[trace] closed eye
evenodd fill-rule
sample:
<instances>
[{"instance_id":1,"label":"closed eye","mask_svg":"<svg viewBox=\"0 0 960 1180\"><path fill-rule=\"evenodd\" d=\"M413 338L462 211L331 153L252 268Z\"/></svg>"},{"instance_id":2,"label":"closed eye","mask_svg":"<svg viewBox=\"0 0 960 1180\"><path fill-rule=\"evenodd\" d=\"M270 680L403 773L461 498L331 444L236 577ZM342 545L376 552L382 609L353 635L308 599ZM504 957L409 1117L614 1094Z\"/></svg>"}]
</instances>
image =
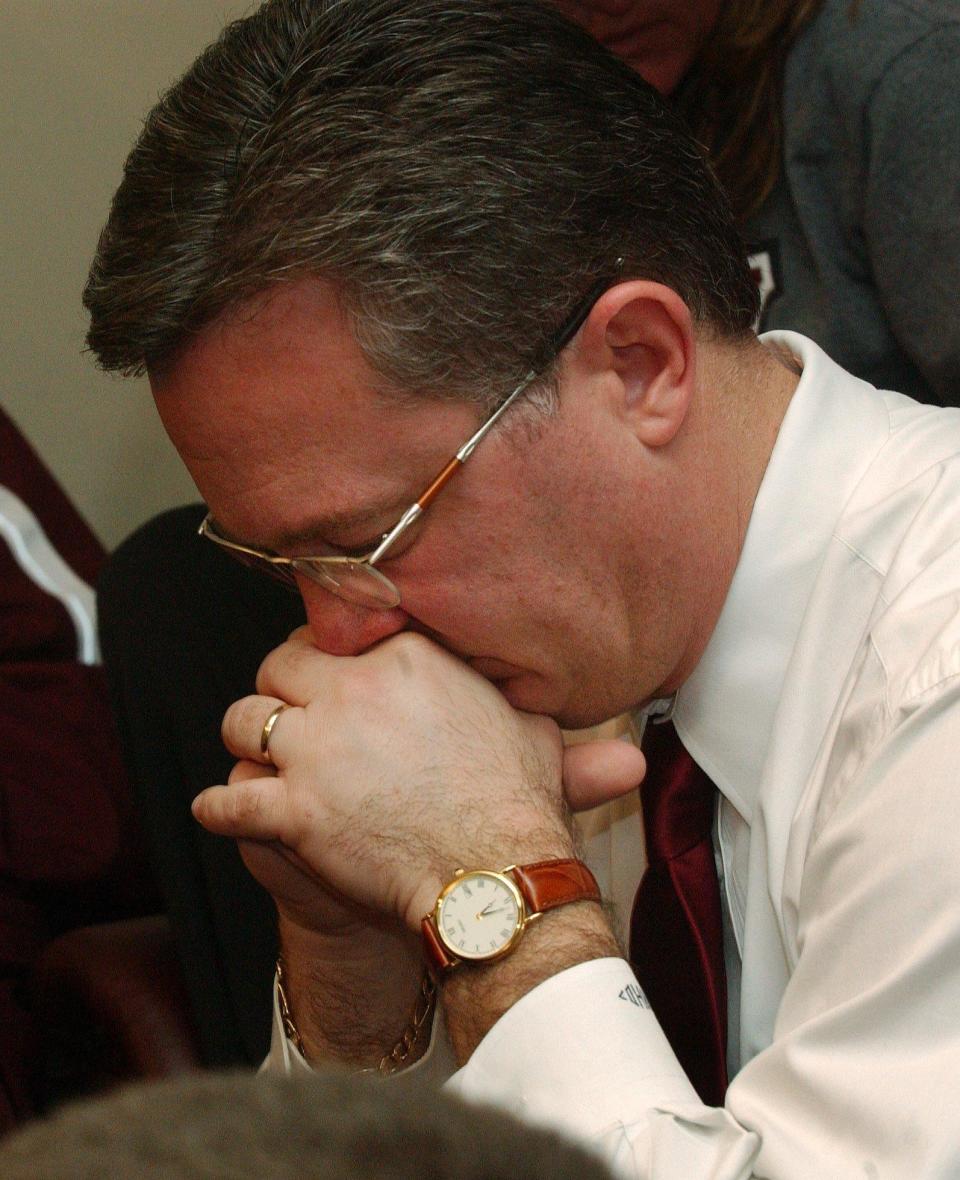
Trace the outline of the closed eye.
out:
<instances>
[{"instance_id":1,"label":"closed eye","mask_svg":"<svg viewBox=\"0 0 960 1180\"><path fill-rule=\"evenodd\" d=\"M418 537L422 528L423 516L421 515L409 525L405 529L396 539L385 554L382 561L386 562L401 555ZM329 546L330 551L346 557L357 558L363 558L372 553L389 534L388 530L362 544L353 546Z\"/></svg>"},{"instance_id":2,"label":"closed eye","mask_svg":"<svg viewBox=\"0 0 960 1180\"><path fill-rule=\"evenodd\" d=\"M386 536L386 533L382 533L366 542L352 546L329 546L330 549L340 555L353 558L362 558L373 552Z\"/></svg>"}]
</instances>

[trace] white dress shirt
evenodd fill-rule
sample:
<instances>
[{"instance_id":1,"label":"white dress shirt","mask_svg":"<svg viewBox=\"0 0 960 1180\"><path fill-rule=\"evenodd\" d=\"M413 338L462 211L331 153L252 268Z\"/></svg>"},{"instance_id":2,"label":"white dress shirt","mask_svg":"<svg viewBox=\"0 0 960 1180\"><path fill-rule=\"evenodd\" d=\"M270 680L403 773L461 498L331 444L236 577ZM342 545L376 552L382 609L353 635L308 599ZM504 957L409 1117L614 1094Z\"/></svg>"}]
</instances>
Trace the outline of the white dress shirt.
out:
<instances>
[{"instance_id":1,"label":"white dress shirt","mask_svg":"<svg viewBox=\"0 0 960 1180\"><path fill-rule=\"evenodd\" d=\"M792 351L804 368L760 489L730 592L706 652L675 700L674 721L685 745L720 788L717 840L728 925L732 1080L724 1109L703 1106L683 1073L623 959L599 959L560 973L525 996L493 1027L447 1088L592 1141L620 1175L653 1180L846 1180L956 1180L960 1175L960 410L933 409L850 377L807 339L784 331L763 337ZM642 862L636 803L622 802L588 817L588 860L625 921Z\"/></svg>"}]
</instances>

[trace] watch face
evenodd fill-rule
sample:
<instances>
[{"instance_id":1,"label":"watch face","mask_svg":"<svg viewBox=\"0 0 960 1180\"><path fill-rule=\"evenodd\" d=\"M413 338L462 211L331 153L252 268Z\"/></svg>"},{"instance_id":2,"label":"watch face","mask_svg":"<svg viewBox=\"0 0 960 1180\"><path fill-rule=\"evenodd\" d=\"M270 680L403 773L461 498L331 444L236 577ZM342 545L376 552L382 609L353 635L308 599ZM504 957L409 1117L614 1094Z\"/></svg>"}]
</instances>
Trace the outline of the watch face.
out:
<instances>
[{"instance_id":1,"label":"watch face","mask_svg":"<svg viewBox=\"0 0 960 1180\"><path fill-rule=\"evenodd\" d=\"M501 874L483 871L464 873L446 888L438 903L436 919L438 931L442 941L453 954L462 959L479 960L494 958L510 949L522 928L522 899L514 883Z\"/></svg>"}]
</instances>

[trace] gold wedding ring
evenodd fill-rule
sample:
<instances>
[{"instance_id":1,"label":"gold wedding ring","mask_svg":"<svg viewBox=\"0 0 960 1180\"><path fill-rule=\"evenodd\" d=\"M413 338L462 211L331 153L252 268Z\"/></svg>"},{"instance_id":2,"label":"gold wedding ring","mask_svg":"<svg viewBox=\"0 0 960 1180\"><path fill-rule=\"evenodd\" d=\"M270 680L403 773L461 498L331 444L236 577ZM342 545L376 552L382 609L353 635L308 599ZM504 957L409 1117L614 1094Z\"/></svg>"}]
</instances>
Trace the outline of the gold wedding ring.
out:
<instances>
[{"instance_id":1,"label":"gold wedding ring","mask_svg":"<svg viewBox=\"0 0 960 1180\"><path fill-rule=\"evenodd\" d=\"M281 703L274 708L268 716L263 726L260 737L260 753L269 757L269 742L273 729L280 714L288 707L285 703Z\"/></svg>"}]
</instances>

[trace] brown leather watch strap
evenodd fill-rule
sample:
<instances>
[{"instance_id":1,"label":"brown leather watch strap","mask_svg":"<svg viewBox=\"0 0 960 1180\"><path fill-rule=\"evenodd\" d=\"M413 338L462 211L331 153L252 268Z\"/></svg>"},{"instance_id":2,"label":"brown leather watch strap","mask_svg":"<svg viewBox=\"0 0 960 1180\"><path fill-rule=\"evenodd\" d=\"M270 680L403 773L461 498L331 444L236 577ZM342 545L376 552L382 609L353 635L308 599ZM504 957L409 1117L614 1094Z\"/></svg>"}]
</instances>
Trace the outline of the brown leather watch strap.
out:
<instances>
[{"instance_id":1,"label":"brown leather watch strap","mask_svg":"<svg viewBox=\"0 0 960 1180\"><path fill-rule=\"evenodd\" d=\"M422 918L421 929L424 953L428 968L435 977L440 977L459 962L447 949L439 939L432 913Z\"/></svg>"},{"instance_id":2,"label":"brown leather watch strap","mask_svg":"<svg viewBox=\"0 0 960 1180\"><path fill-rule=\"evenodd\" d=\"M568 903L581 900L601 901L601 895L594 876L582 861L575 859L556 859L514 867L512 874L524 899L528 914L532 915Z\"/></svg>"}]
</instances>

